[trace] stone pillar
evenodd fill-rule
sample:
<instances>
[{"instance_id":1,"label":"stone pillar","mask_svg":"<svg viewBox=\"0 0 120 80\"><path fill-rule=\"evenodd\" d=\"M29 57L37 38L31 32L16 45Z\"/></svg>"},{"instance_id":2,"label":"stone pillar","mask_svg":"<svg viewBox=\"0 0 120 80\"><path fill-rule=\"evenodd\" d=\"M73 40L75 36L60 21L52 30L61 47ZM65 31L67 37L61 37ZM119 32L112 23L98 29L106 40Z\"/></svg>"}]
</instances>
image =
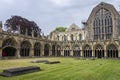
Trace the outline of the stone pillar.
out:
<instances>
[{"instance_id":1,"label":"stone pillar","mask_svg":"<svg viewBox=\"0 0 120 80\"><path fill-rule=\"evenodd\" d=\"M120 49L118 49L118 57L120 60Z\"/></svg>"},{"instance_id":2,"label":"stone pillar","mask_svg":"<svg viewBox=\"0 0 120 80\"><path fill-rule=\"evenodd\" d=\"M49 56L52 56L52 50L50 48L49 52Z\"/></svg>"},{"instance_id":3,"label":"stone pillar","mask_svg":"<svg viewBox=\"0 0 120 80\"><path fill-rule=\"evenodd\" d=\"M30 51L30 55L28 56L33 57L34 57L34 48L31 48Z\"/></svg>"},{"instance_id":4,"label":"stone pillar","mask_svg":"<svg viewBox=\"0 0 120 80\"><path fill-rule=\"evenodd\" d=\"M94 59L95 55L95 50L92 49L92 56Z\"/></svg>"},{"instance_id":5,"label":"stone pillar","mask_svg":"<svg viewBox=\"0 0 120 80\"><path fill-rule=\"evenodd\" d=\"M39 56L43 57L44 55L44 44L42 42L41 46L41 50L40 48L41 52L41 55Z\"/></svg>"},{"instance_id":6,"label":"stone pillar","mask_svg":"<svg viewBox=\"0 0 120 80\"><path fill-rule=\"evenodd\" d=\"M106 44L104 47L104 58L107 58L107 53Z\"/></svg>"},{"instance_id":7,"label":"stone pillar","mask_svg":"<svg viewBox=\"0 0 120 80\"><path fill-rule=\"evenodd\" d=\"M93 45L92 47L92 56L94 59L95 55L95 51Z\"/></svg>"},{"instance_id":8,"label":"stone pillar","mask_svg":"<svg viewBox=\"0 0 120 80\"><path fill-rule=\"evenodd\" d=\"M105 48L104 53L104 57L107 58L107 50Z\"/></svg>"},{"instance_id":9,"label":"stone pillar","mask_svg":"<svg viewBox=\"0 0 120 80\"><path fill-rule=\"evenodd\" d=\"M21 58L20 53L20 48L17 48L16 55L16 56L18 59Z\"/></svg>"},{"instance_id":10,"label":"stone pillar","mask_svg":"<svg viewBox=\"0 0 120 80\"><path fill-rule=\"evenodd\" d=\"M82 49L81 52L81 57L84 57L83 54L84 56L84 53Z\"/></svg>"},{"instance_id":11,"label":"stone pillar","mask_svg":"<svg viewBox=\"0 0 120 80\"><path fill-rule=\"evenodd\" d=\"M64 56L64 50L61 50L61 56Z\"/></svg>"},{"instance_id":12,"label":"stone pillar","mask_svg":"<svg viewBox=\"0 0 120 80\"><path fill-rule=\"evenodd\" d=\"M34 30L32 30L32 37L34 37Z\"/></svg>"},{"instance_id":13,"label":"stone pillar","mask_svg":"<svg viewBox=\"0 0 120 80\"><path fill-rule=\"evenodd\" d=\"M73 50L70 50L70 56L73 57Z\"/></svg>"}]
</instances>

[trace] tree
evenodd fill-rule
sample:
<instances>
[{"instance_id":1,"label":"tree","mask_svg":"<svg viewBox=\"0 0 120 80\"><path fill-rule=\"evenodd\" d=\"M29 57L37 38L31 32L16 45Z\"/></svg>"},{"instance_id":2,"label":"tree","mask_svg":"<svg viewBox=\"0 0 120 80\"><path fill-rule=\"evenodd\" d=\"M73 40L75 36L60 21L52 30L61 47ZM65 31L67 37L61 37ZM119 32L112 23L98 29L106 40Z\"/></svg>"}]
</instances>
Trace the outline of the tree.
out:
<instances>
[{"instance_id":1,"label":"tree","mask_svg":"<svg viewBox=\"0 0 120 80\"><path fill-rule=\"evenodd\" d=\"M64 27L58 27L52 32L57 32L55 31L62 32L63 32L68 28Z\"/></svg>"},{"instance_id":2,"label":"tree","mask_svg":"<svg viewBox=\"0 0 120 80\"><path fill-rule=\"evenodd\" d=\"M6 20L5 24L5 28L8 30L13 31L13 32L18 31L18 30L20 26L20 34L25 34L27 29L27 33L28 35L32 35L32 29L34 31L34 35L36 38L38 34L39 36L41 34L41 30L37 24L33 21L30 21L25 18L24 18L20 16L11 16L11 18Z\"/></svg>"}]
</instances>

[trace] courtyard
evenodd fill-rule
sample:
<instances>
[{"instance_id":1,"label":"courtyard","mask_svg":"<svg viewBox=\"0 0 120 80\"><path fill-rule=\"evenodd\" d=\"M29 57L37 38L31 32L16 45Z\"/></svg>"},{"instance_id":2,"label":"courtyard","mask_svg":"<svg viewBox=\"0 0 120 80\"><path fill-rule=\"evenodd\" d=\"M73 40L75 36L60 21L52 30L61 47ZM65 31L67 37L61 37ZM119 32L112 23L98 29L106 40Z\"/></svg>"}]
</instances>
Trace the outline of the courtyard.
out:
<instances>
[{"instance_id":1,"label":"courtyard","mask_svg":"<svg viewBox=\"0 0 120 80\"><path fill-rule=\"evenodd\" d=\"M37 66L41 68L41 71L27 74L22 75L18 76L10 77L4 77L0 76L0 80L89 80L120 80L120 60L118 59L98 59L92 60L88 59L82 60L84 59L80 59L65 57L55 57L51 58L53 57L49 58L37 58L21 59L16 59L4 60L0 60L0 72L1 72L5 69L18 67L33 66ZM44 60L55 61L59 61L62 63L58 64L53 64L37 63L32 63L30 62L34 60Z\"/></svg>"}]
</instances>

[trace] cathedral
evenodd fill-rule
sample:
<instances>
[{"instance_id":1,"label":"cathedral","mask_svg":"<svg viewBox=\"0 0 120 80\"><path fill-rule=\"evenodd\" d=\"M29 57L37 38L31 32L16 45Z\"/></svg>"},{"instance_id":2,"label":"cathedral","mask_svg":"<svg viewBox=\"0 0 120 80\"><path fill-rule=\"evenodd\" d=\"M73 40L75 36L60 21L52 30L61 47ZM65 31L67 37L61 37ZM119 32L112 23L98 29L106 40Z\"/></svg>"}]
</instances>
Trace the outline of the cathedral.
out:
<instances>
[{"instance_id":1,"label":"cathedral","mask_svg":"<svg viewBox=\"0 0 120 80\"><path fill-rule=\"evenodd\" d=\"M2 30L2 24L1 22L0 29L0 46L1 44L0 51L0 58L18 58L37 57L43 57L43 56L47 57L51 56L60 57L60 56L67 57L74 57L93 58L119 58L120 56L120 13L115 9L113 5L106 3L102 2L95 7L94 7L86 22L82 23L84 24L84 28L80 28L75 24L74 23L68 28L67 28L65 32L51 32L49 36L45 37L34 37L34 35L30 36L26 34L27 35L21 35L18 30L18 33L13 33L5 31Z\"/></svg>"}]
</instances>

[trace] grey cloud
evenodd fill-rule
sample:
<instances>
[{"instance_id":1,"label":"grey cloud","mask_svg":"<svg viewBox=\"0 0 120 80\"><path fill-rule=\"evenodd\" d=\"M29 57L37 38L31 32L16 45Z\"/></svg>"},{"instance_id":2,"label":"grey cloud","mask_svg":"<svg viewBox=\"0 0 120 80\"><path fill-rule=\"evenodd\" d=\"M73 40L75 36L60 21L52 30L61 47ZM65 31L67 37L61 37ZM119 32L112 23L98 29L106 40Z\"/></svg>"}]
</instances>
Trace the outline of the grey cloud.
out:
<instances>
[{"instance_id":1,"label":"grey cloud","mask_svg":"<svg viewBox=\"0 0 120 80\"><path fill-rule=\"evenodd\" d=\"M81 23L82 20L87 20L88 17L93 7L94 7L101 2L106 2L116 5L114 6L118 8L116 9L119 9L118 4L119 0L63 0L65 1L61 0L62 1L59 5L52 2L50 1L52 0L1 0L0 7L0 21L1 19L4 23L6 19L10 18L11 15L17 15L22 16L30 20L32 20L36 22L44 32L45 34L49 34L55 27L59 26L63 26L68 27L73 23L75 23L81 27L82 26ZM69 4L67 3L64 2L69 2ZM61 4L64 3L64 5Z\"/></svg>"}]
</instances>

